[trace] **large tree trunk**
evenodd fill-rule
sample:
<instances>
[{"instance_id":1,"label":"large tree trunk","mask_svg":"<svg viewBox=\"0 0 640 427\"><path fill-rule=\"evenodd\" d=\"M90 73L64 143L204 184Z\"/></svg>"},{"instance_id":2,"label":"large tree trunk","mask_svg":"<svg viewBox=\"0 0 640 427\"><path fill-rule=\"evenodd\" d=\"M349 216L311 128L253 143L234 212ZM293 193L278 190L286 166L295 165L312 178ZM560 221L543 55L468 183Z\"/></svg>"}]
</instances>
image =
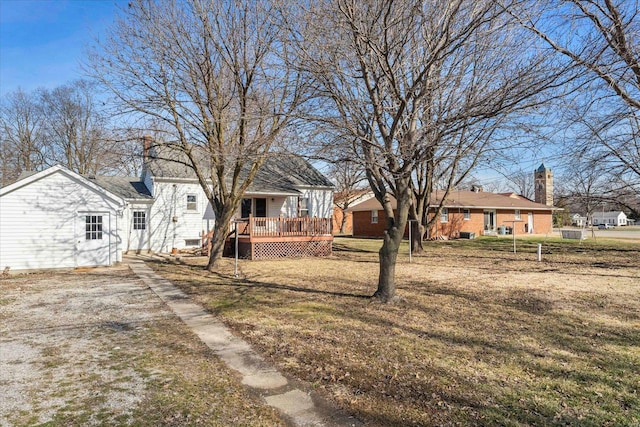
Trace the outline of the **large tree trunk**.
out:
<instances>
[{"instance_id":1,"label":"large tree trunk","mask_svg":"<svg viewBox=\"0 0 640 427\"><path fill-rule=\"evenodd\" d=\"M388 212L387 222L387 228L384 235L383 245L379 251L379 274L378 287L373 296L383 302L388 302L394 298L395 294L395 266L400 245L402 241L407 223L410 202L406 185L404 190L401 189L397 202L397 208L395 212L390 208L390 204L387 198L383 204ZM395 215L391 215L392 211Z\"/></svg>"},{"instance_id":2,"label":"large tree trunk","mask_svg":"<svg viewBox=\"0 0 640 427\"><path fill-rule=\"evenodd\" d=\"M342 215L341 223L340 228L340 234L345 234L345 230L347 219L347 214L344 209L341 209Z\"/></svg>"},{"instance_id":3,"label":"large tree trunk","mask_svg":"<svg viewBox=\"0 0 640 427\"><path fill-rule=\"evenodd\" d=\"M379 251L379 274L378 287L373 296L383 302L389 302L395 295L395 268L399 247L399 243L395 237L393 232L386 232L384 238L383 245Z\"/></svg>"},{"instance_id":4,"label":"large tree trunk","mask_svg":"<svg viewBox=\"0 0 640 427\"><path fill-rule=\"evenodd\" d=\"M211 249L207 266L207 270L214 271L222 257L226 240L229 234L230 223L235 209L232 207L224 211L220 215L216 215L216 219L213 236L211 240Z\"/></svg>"},{"instance_id":5,"label":"large tree trunk","mask_svg":"<svg viewBox=\"0 0 640 427\"><path fill-rule=\"evenodd\" d=\"M426 228L418 221L413 221L413 220L409 222L411 229L411 249L412 253L417 254L424 252L423 239Z\"/></svg>"},{"instance_id":6,"label":"large tree trunk","mask_svg":"<svg viewBox=\"0 0 640 427\"><path fill-rule=\"evenodd\" d=\"M220 229L216 226L214 230L213 236L211 240L211 249L207 266L207 270L212 271L218 266L218 262L222 257L226 240L228 233L228 225L226 230Z\"/></svg>"}]
</instances>

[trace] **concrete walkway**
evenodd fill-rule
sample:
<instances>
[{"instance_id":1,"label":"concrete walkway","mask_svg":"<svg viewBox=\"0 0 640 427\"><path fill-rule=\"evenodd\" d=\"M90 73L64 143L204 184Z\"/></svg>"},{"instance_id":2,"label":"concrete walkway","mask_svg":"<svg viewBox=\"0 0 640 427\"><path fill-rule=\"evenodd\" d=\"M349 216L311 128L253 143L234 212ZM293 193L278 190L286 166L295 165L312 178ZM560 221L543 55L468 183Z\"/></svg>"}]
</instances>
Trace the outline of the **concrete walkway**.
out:
<instances>
[{"instance_id":1,"label":"concrete walkway","mask_svg":"<svg viewBox=\"0 0 640 427\"><path fill-rule=\"evenodd\" d=\"M167 280L157 275L138 258L125 257L124 261L131 269L154 293L158 295L177 316L194 331L205 344L210 348L231 368L239 372L242 377L242 383L260 394L269 405L279 410L297 426L356 426L362 424L351 417L346 417L339 414L317 398L313 399L310 394L296 387L276 369L268 363L259 355L253 351L248 343L232 334L224 325Z\"/></svg>"}]
</instances>

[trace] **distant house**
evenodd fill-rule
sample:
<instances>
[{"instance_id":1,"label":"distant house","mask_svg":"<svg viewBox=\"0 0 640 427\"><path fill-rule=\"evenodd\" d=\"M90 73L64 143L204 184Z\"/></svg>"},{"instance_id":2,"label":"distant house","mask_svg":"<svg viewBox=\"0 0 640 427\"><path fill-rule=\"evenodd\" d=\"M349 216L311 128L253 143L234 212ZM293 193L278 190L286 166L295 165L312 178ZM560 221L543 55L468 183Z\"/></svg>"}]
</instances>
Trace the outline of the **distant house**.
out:
<instances>
[{"instance_id":1,"label":"distant house","mask_svg":"<svg viewBox=\"0 0 640 427\"><path fill-rule=\"evenodd\" d=\"M473 233L475 236L505 234L514 232L518 234L546 234L552 232L552 215L554 211L559 209L545 204L537 203L514 193L499 194L479 191L470 191L454 190L449 195L445 202L434 227L428 231L428 237L445 236L450 238L459 237L461 233ZM361 237L382 237L386 226L386 217L381 205L374 197L370 198L348 209L353 215L353 235ZM442 197L435 191L432 195L432 201L429 207L429 216L433 217Z\"/></svg>"},{"instance_id":2,"label":"distant house","mask_svg":"<svg viewBox=\"0 0 640 427\"><path fill-rule=\"evenodd\" d=\"M607 224L615 226L624 226L628 225L627 217L625 213L621 211L610 211L608 212L595 212L592 216L592 225L597 226L603 224Z\"/></svg>"},{"instance_id":3,"label":"distant house","mask_svg":"<svg viewBox=\"0 0 640 427\"><path fill-rule=\"evenodd\" d=\"M570 215L571 222L572 226L583 227L588 224L587 223L587 217L576 213Z\"/></svg>"},{"instance_id":4,"label":"distant house","mask_svg":"<svg viewBox=\"0 0 640 427\"><path fill-rule=\"evenodd\" d=\"M352 212L344 210L341 206L344 206L347 198L349 202L349 207L359 203L364 200L368 199L372 193L366 189L361 189L348 192L338 192L334 193L333 222L333 234L341 234L341 228L344 218L344 227L343 234L351 235L353 231L353 216Z\"/></svg>"},{"instance_id":5,"label":"distant house","mask_svg":"<svg viewBox=\"0 0 640 427\"><path fill-rule=\"evenodd\" d=\"M141 178L115 177L85 177L58 165L24 177L0 190L0 269L20 270L112 265L122 259L122 255L128 251L163 252L203 246L211 236L215 221L213 211L192 169L185 165L156 155L146 139L144 169ZM250 258L272 258L331 254L331 218L333 207L333 184L300 156L282 153L269 156L256 175L252 185L246 191L236 214L241 255Z\"/></svg>"}]
</instances>

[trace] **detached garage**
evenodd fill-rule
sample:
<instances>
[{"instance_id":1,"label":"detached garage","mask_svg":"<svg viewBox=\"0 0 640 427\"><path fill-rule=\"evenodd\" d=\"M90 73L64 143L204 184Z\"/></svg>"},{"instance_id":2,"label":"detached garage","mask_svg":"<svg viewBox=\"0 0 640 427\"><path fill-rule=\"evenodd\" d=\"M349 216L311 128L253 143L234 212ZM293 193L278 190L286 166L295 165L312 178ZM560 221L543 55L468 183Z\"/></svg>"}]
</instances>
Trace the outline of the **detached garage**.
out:
<instances>
[{"instance_id":1,"label":"detached garage","mask_svg":"<svg viewBox=\"0 0 640 427\"><path fill-rule=\"evenodd\" d=\"M60 166L55 166L23 178L12 184L0 189L0 272L7 267L12 271L21 270L57 268L71 268L87 266L108 266L122 259L122 245L118 230L125 204L122 198L106 190L80 175Z\"/></svg>"}]
</instances>

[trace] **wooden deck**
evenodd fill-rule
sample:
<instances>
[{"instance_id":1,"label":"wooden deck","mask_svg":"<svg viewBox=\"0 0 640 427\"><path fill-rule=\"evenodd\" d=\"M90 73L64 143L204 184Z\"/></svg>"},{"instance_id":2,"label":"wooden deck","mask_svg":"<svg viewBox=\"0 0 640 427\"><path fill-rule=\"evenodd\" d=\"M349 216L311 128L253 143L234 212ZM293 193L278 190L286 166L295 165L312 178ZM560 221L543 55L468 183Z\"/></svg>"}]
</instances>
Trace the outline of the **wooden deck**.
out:
<instances>
[{"instance_id":1,"label":"wooden deck","mask_svg":"<svg viewBox=\"0 0 640 427\"><path fill-rule=\"evenodd\" d=\"M252 217L235 220L230 226L231 234L225 246L225 256L235 256L235 239L238 238L238 249L240 257L250 259L269 259L326 256L331 255L331 251L333 239L331 218L318 218L298 217L294 218L278 217ZM203 248L209 237L203 234Z\"/></svg>"}]
</instances>

